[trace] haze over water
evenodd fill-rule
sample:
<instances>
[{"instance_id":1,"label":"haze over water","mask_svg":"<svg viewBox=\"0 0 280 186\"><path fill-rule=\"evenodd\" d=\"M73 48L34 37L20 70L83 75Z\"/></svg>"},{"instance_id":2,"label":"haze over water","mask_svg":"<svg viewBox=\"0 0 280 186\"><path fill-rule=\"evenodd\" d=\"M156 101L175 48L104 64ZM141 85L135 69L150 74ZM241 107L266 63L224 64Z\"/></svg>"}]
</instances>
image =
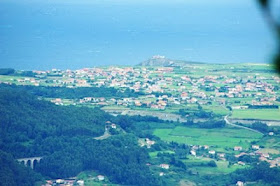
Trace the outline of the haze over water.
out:
<instances>
[{"instance_id":1,"label":"haze over water","mask_svg":"<svg viewBox=\"0 0 280 186\"><path fill-rule=\"evenodd\" d=\"M217 0L209 1L205 0L171 1L138 1L112 0L104 2L95 0L89 1L84 0L78 1L51 0L43 2L28 0L16 1L0 0L0 68L7 67L28 70L36 69L41 70L54 68L67 69L73 69L115 64L122 65L134 65L154 55L161 54L173 59L178 59L214 63L254 62L261 63L268 63L272 56L274 47L272 35L265 24L255 1L233 0Z\"/></svg>"}]
</instances>

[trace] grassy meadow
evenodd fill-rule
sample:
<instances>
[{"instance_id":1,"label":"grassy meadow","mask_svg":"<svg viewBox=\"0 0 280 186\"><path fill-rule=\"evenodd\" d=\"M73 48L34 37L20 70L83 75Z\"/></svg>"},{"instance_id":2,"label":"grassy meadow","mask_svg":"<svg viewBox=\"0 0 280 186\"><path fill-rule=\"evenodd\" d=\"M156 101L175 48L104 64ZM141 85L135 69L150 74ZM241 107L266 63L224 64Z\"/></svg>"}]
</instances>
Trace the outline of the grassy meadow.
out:
<instances>
[{"instance_id":1,"label":"grassy meadow","mask_svg":"<svg viewBox=\"0 0 280 186\"><path fill-rule=\"evenodd\" d=\"M250 142L258 140L262 137L262 135L254 132L243 129L229 128L206 129L179 126L173 129L156 129L153 133L164 141L170 142L173 141L178 143L182 143L192 145L206 145L211 146L220 150L221 151L226 148L232 148L235 146L241 146L244 148L249 148Z\"/></svg>"},{"instance_id":2,"label":"grassy meadow","mask_svg":"<svg viewBox=\"0 0 280 186\"><path fill-rule=\"evenodd\" d=\"M252 119L269 120L280 120L280 110L278 109L247 109L241 110L241 109L239 110L233 110L233 114L232 114L231 118L244 119Z\"/></svg>"}]
</instances>

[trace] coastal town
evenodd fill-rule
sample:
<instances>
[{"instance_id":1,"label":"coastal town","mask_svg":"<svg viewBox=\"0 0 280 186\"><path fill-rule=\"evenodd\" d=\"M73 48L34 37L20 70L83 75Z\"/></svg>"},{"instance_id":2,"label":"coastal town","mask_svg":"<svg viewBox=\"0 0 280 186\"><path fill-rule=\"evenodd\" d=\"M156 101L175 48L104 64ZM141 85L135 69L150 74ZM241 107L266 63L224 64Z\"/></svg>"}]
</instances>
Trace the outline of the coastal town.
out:
<instances>
[{"instance_id":1,"label":"coastal town","mask_svg":"<svg viewBox=\"0 0 280 186\"><path fill-rule=\"evenodd\" d=\"M249 64L247 65L269 73L257 73L253 70L244 71L245 67L238 67L238 65L225 65L219 69L219 65L195 64L191 64L178 67L144 67L140 66L130 67L109 67L87 68L76 70L64 70L54 69L47 71L32 71L35 77L13 77L4 79L0 77L1 83L14 83L20 85L48 86L74 88L81 87L112 87L120 91L129 90L139 95L136 97L127 97L123 98L113 97L85 97L78 100L64 100L60 98L53 98L49 101L59 105L75 104L99 106L110 112L116 111L121 112L128 109L133 110L144 111L148 110L171 113L177 113L181 109L187 108L190 110L195 109L198 105L205 109L221 115L225 115L229 113L229 109L233 111L233 117L242 119L242 116L237 116L244 110L250 110L259 108L272 110L279 114L278 106L280 99L279 86L280 80L279 76L269 72L269 64ZM256 114L247 114L248 119L280 120L280 116L259 118L255 118Z\"/></svg>"},{"instance_id":2,"label":"coastal town","mask_svg":"<svg viewBox=\"0 0 280 186\"><path fill-rule=\"evenodd\" d=\"M29 72L23 71L18 71L13 75L0 75L0 83L22 86L39 87L55 87L73 89L80 89L93 87L114 90L116 94L72 98L44 96L39 97L60 106L74 105L78 106L97 107L115 116L119 115L152 116L166 122L166 128L158 126L154 128L153 136L138 138L138 146L147 149L152 161L146 164L150 169L155 171L158 176L163 177L171 176L176 169L175 165L168 160L181 149L182 163L194 165L195 168L187 169L190 175L205 174L200 167L215 167L220 174L231 172L237 169L249 167L253 162L267 162L271 168L280 166L280 148L279 131L268 128L264 131L251 127L257 123L263 124L268 127L280 127L280 121L280 77L273 72L269 64L229 64L220 66L219 64L204 64L188 63L183 65L153 66L118 66L85 68L77 70L63 70L55 69L43 71L34 70ZM59 185L86 185L90 183L101 184L110 184L110 180L104 175L97 173L82 173L87 175L63 179L47 180L44 186ZM93 138L97 140L104 140L116 134L126 134L125 130L117 124L108 121L104 124L105 128L104 135ZM218 134L215 129L204 127L198 124L218 122L229 127L220 129ZM189 123L197 124L198 129L188 126ZM163 147L159 147L162 143L159 139L168 143ZM243 181L239 181L237 185L243 185ZM155 56L156 59L164 59L160 56ZM177 144L184 144L188 146L181 147ZM203 139L204 134L207 138Z\"/></svg>"}]
</instances>

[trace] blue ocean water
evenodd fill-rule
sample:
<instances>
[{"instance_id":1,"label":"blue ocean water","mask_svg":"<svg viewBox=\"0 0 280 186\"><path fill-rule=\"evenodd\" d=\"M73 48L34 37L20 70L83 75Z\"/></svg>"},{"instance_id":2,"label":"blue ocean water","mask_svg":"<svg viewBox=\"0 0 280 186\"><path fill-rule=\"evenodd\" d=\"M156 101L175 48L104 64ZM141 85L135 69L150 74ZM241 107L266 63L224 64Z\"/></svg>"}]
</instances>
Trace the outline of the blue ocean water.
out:
<instances>
[{"instance_id":1,"label":"blue ocean water","mask_svg":"<svg viewBox=\"0 0 280 186\"><path fill-rule=\"evenodd\" d=\"M170 58L177 59L215 63L252 62L268 63L275 47L273 37L265 23L254 1L237 0L232 2L217 0L210 1L202 0L176 1L163 3L157 0L152 3L137 0L133 1L83 1L46 0L48 1L20 0L0 0L0 67L10 67L18 69L36 69L41 70L54 68L67 69L73 69L115 64L124 65L134 65L154 55L164 55Z\"/></svg>"}]
</instances>

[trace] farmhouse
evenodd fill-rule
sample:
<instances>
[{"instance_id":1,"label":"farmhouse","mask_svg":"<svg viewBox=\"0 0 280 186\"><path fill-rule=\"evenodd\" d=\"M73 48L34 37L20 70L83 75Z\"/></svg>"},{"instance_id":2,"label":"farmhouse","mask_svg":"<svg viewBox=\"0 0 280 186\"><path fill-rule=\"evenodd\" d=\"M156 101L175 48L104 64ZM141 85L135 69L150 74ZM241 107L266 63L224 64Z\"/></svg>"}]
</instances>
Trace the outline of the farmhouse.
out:
<instances>
[{"instance_id":1,"label":"farmhouse","mask_svg":"<svg viewBox=\"0 0 280 186\"><path fill-rule=\"evenodd\" d=\"M102 175L98 175L97 178L99 181L102 181L106 178Z\"/></svg>"},{"instance_id":2,"label":"farmhouse","mask_svg":"<svg viewBox=\"0 0 280 186\"><path fill-rule=\"evenodd\" d=\"M147 146L147 148L149 148L156 143L154 142L156 141L151 140L148 138L145 139Z\"/></svg>"},{"instance_id":3,"label":"farmhouse","mask_svg":"<svg viewBox=\"0 0 280 186\"><path fill-rule=\"evenodd\" d=\"M112 123L111 126L111 128L116 129L117 128L116 124Z\"/></svg>"},{"instance_id":4,"label":"farmhouse","mask_svg":"<svg viewBox=\"0 0 280 186\"><path fill-rule=\"evenodd\" d=\"M211 150L207 153L214 155L216 152L213 150Z\"/></svg>"},{"instance_id":5,"label":"farmhouse","mask_svg":"<svg viewBox=\"0 0 280 186\"><path fill-rule=\"evenodd\" d=\"M170 165L168 164L160 164L160 167L164 169L169 169Z\"/></svg>"},{"instance_id":6,"label":"farmhouse","mask_svg":"<svg viewBox=\"0 0 280 186\"><path fill-rule=\"evenodd\" d=\"M79 186L84 186L84 180L78 180L77 183Z\"/></svg>"},{"instance_id":7,"label":"farmhouse","mask_svg":"<svg viewBox=\"0 0 280 186\"><path fill-rule=\"evenodd\" d=\"M244 182L240 181L239 180L236 184L236 186L244 186Z\"/></svg>"},{"instance_id":8,"label":"farmhouse","mask_svg":"<svg viewBox=\"0 0 280 186\"><path fill-rule=\"evenodd\" d=\"M190 151L191 155L196 156L196 151L192 150Z\"/></svg>"},{"instance_id":9,"label":"farmhouse","mask_svg":"<svg viewBox=\"0 0 280 186\"><path fill-rule=\"evenodd\" d=\"M242 149L242 147L240 146L235 146L234 149L234 151L241 151Z\"/></svg>"},{"instance_id":10,"label":"farmhouse","mask_svg":"<svg viewBox=\"0 0 280 186\"><path fill-rule=\"evenodd\" d=\"M219 158L225 158L225 153L219 153L217 154Z\"/></svg>"},{"instance_id":11,"label":"farmhouse","mask_svg":"<svg viewBox=\"0 0 280 186\"><path fill-rule=\"evenodd\" d=\"M259 145L252 145L252 149L259 150L260 149Z\"/></svg>"}]
</instances>

